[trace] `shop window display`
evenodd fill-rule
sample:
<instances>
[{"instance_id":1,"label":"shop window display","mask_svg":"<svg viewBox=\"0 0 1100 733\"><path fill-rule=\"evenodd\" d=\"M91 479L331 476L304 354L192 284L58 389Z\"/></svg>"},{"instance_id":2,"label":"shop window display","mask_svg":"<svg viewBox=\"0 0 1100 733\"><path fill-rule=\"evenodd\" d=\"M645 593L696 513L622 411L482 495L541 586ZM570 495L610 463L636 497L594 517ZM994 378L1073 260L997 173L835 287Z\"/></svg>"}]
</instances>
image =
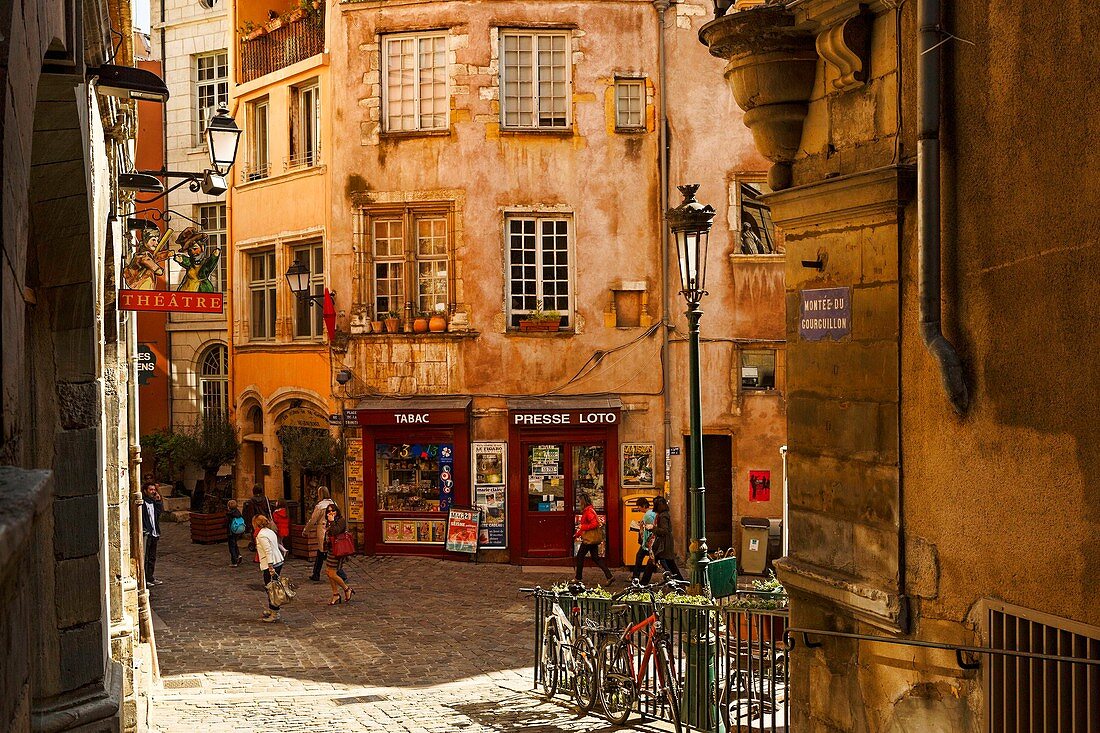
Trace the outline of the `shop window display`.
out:
<instances>
[{"instance_id":1,"label":"shop window display","mask_svg":"<svg viewBox=\"0 0 1100 733\"><path fill-rule=\"evenodd\" d=\"M406 444L389 444L381 443L376 446L376 459L378 483L377 500L379 512L424 512L437 513L446 512L452 503L454 487L453 445L444 443ZM402 537L406 541L421 541L425 540Z\"/></svg>"},{"instance_id":2,"label":"shop window display","mask_svg":"<svg viewBox=\"0 0 1100 733\"><path fill-rule=\"evenodd\" d=\"M580 498L582 494L587 494L591 500L596 511L602 514L605 508L604 445L595 445L578 445L573 447L573 466L574 480L573 484L574 512L578 514L584 510Z\"/></svg>"}]
</instances>

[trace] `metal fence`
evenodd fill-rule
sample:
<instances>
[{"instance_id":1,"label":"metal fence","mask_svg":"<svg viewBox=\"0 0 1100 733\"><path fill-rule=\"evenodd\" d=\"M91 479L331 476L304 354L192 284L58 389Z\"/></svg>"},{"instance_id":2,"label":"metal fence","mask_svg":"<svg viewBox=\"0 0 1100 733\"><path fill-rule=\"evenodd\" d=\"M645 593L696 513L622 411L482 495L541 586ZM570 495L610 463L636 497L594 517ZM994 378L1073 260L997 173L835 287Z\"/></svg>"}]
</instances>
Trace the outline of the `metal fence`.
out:
<instances>
[{"instance_id":1,"label":"metal fence","mask_svg":"<svg viewBox=\"0 0 1100 733\"><path fill-rule=\"evenodd\" d=\"M241 83L245 83L323 52L325 42L324 11L285 23L271 31L250 40L242 40L240 45Z\"/></svg>"},{"instance_id":2,"label":"metal fence","mask_svg":"<svg viewBox=\"0 0 1100 733\"><path fill-rule=\"evenodd\" d=\"M734 596L718 606L670 603L661 607L662 621L672 644L674 673L678 676L682 693L680 704L683 729L721 733L786 733L789 712L787 646L784 640L789 618L785 610L750 610L737 606L744 599ZM611 600L549 593L535 597L535 685L540 684L542 635L555 602L569 615L574 607L578 608L581 626L598 647L603 638L619 635L627 623L638 623L650 614L647 602L622 602L629 607L625 617L611 614ZM637 705L637 712L651 719L670 720L663 698L656 697L658 674L651 661ZM570 669L559 671L564 696L571 687ZM644 642L636 644L635 666L639 664ZM592 713L602 713L598 701Z\"/></svg>"}]
</instances>

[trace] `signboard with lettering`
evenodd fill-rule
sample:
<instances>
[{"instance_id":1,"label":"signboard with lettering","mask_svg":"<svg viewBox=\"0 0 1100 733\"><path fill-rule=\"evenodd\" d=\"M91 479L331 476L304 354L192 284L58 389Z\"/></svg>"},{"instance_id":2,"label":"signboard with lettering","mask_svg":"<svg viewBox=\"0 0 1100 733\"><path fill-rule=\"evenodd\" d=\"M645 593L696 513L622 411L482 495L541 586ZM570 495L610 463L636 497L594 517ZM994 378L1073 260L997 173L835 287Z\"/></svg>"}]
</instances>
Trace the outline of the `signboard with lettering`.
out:
<instances>
[{"instance_id":1,"label":"signboard with lettering","mask_svg":"<svg viewBox=\"0 0 1100 733\"><path fill-rule=\"evenodd\" d=\"M412 408L397 410L350 410L349 423L366 426L407 426L412 427L423 426L463 424L467 422L467 411L459 409L423 410Z\"/></svg>"},{"instance_id":2,"label":"signboard with lettering","mask_svg":"<svg viewBox=\"0 0 1100 733\"><path fill-rule=\"evenodd\" d=\"M361 438L349 438L346 442L346 483L348 520L354 522L362 522L364 515L363 457L363 442Z\"/></svg>"},{"instance_id":3,"label":"signboard with lettering","mask_svg":"<svg viewBox=\"0 0 1100 733\"><path fill-rule=\"evenodd\" d=\"M570 409L554 410L520 411L513 412L511 416L511 424L522 427L560 427L583 426L588 427L617 424L619 420L618 410L598 409Z\"/></svg>"},{"instance_id":4,"label":"signboard with lettering","mask_svg":"<svg viewBox=\"0 0 1100 733\"><path fill-rule=\"evenodd\" d=\"M139 386L144 386L155 377L155 371L157 363L156 355L146 344L139 344L137 352L137 368L138 382Z\"/></svg>"},{"instance_id":5,"label":"signboard with lettering","mask_svg":"<svg viewBox=\"0 0 1100 733\"><path fill-rule=\"evenodd\" d=\"M480 511L476 508L463 508L451 507L448 512L445 547L447 551L475 554L478 548L479 523Z\"/></svg>"},{"instance_id":6,"label":"signboard with lettering","mask_svg":"<svg viewBox=\"0 0 1100 733\"><path fill-rule=\"evenodd\" d=\"M120 310L154 312L223 313L224 297L222 293L181 292L171 292L140 290L118 290L118 306Z\"/></svg>"},{"instance_id":7,"label":"signboard with lettering","mask_svg":"<svg viewBox=\"0 0 1100 733\"><path fill-rule=\"evenodd\" d=\"M805 290L800 292L799 334L806 341L837 340L851 333L851 289L847 287Z\"/></svg>"}]
</instances>

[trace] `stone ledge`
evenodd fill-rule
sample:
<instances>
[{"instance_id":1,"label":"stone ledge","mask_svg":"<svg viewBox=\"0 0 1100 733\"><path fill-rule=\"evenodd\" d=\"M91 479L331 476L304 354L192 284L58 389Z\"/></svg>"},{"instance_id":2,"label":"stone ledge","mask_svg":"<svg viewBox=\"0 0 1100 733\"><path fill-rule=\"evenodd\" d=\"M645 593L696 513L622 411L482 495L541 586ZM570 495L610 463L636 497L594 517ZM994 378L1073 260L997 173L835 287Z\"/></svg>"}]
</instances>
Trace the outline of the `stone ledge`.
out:
<instances>
[{"instance_id":1,"label":"stone ledge","mask_svg":"<svg viewBox=\"0 0 1100 733\"><path fill-rule=\"evenodd\" d=\"M788 233L831 223L842 223L848 227L876 218L896 219L898 213L915 194L915 170L913 166L891 165L808 183L764 196L763 201L771 208L774 222Z\"/></svg>"},{"instance_id":2,"label":"stone ledge","mask_svg":"<svg viewBox=\"0 0 1100 733\"><path fill-rule=\"evenodd\" d=\"M896 592L873 587L825 568L803 562L791 557L787 557L775 562L776 569L782 583L791 594L811 596L836 606L857 620L894 634L907 634L909 624L907 599Z\"/></svg>"},{"instance_id":3,"label":"stone ledge","mask_svg":"<svg viewBox=\"0 0 1100 733\"><path fill-rule=\"evenodd\" d=\"M36 517L48 508L51 497L52 472L45 470L25 470L13 467L0 467L0 494L4 499L0 504L0 578L6 577L13 564L23 556L22 550L28 541Z\"/></svg>"}]
</instances>

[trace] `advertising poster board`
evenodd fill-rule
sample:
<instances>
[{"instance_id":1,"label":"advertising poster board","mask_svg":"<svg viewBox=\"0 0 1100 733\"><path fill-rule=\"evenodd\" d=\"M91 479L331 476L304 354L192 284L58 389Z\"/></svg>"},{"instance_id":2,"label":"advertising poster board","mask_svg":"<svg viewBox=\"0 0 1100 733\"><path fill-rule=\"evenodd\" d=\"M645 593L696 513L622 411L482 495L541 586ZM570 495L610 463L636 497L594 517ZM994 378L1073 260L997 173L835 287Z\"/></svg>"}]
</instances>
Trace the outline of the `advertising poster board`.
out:
<instances>
[{"instance_id":1,"label":"advertising poster board","mask_svg":"<svg viewBox=\"0 0 1100 733\"><path fill-rule=\"evenodd\" d=\"M364 518L363 473L363 443L361 438L349 438L346 442L346 455L345 468L346 472L347 520L353 522L362 522Z\"/></svg>"},{"instance_id":2,"label":"advertising poster board","mask_svg":"<svg viewBox=\"0 0 1100 733\"><path fill-rule=\"evenodd\" d=\"M507 464L507 442L473 442L472 447L472 474L474 478L474 506L481 511L481 523L479 531L479 541L480 549L507 549L507 493L506 488Z\"/></svg>"},{"instance_id":3,"label":"advertising poster board","mask_svg":"<svg viewBox=\"0 0 1100 733\"><path fill-rule=\"evenodd\" d=\"M448 515L445 547L447 551L476 554L478 547L479 521L480 511L475 508L458 508L452 506L448 511Z\"/></svg>"},{"instance_id":4,"label":"advertising poster board","mask_svg":"<svg viewBox=\"0 0 1100 733\"><path fill-rule=\"evenodd\" d=\"M621 467L622 477L621 486L626 487L652 488L654 484L654 456L655 446L651 443L623 443L621 447Z\"/></svg>"}]
</instances>

